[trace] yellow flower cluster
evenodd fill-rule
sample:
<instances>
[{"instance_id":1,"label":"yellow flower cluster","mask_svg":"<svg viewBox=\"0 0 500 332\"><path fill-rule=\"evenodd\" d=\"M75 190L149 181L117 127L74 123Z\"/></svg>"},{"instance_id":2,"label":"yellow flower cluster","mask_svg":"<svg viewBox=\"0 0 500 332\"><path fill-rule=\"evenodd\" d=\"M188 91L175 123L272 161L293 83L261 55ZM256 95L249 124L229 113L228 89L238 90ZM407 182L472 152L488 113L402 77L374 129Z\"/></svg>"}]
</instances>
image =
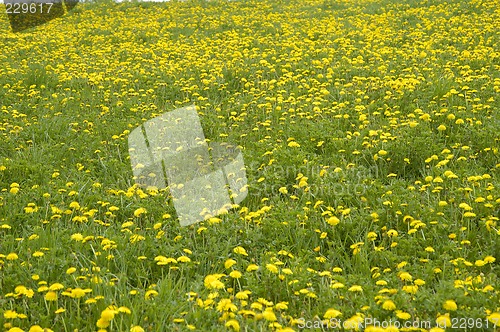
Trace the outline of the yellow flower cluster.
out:
<instances>
[{"instance_id":1,"label":"yellow flower cluster","mask_svg":"<svg viewBox=\"0 0 500 332\"><path fill-rule=\"evenodd\" d=\"M427 331L443 331L463 316L468 330L493 330L500 325L500 275L498 262L500 227L500 131L499 2L495 1L290 0L202 1L154 3L81 3L66 16L20 34L7 32L8 17L0 16L4 33L0 43L0 319L6 332L79 330L120 331L228 330L293 331L313 326L341 328L356 331L368 318L399 323L433 321ZM225 214L188 227L179 227L170 188L142 187L133 183L126 137L148 119L188 104L196 104L207 140L235 141L242 147L248 176L248 197ZM385 328L367 325L365 331L404 331L394 326Z\"/></svg>"}]
</instances>

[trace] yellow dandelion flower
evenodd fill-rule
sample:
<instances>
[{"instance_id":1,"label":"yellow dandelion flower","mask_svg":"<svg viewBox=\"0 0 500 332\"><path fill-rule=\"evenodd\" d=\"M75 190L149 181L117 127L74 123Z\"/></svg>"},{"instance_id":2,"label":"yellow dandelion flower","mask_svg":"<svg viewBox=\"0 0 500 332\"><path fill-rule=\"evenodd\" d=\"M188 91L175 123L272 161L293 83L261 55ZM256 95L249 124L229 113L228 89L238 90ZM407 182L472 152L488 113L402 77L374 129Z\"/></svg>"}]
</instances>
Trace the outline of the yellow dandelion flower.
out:
<instances>
[{"instance_id":1,"label":"yellow dandelion flower","mask_svg":"<svg viewBox=\"0 0 500 332\"><path fill-rule=\"evenodd\" d=\"M376 240L378 235L374 232L368 232L367 236L368 240L373 241L375 241Z\"/></svg>"},{"instance_id":2,"label":"yellow dandelion flower","mask_svg":"<svg viewBox=\"0 0 500 332\"><path fill-rule=\"evenodd\" d=\"M80 298L84 296L90 289L86 291L86 290L79 288L74 288L76 289L72 289L70 293L70 297L75 298Z\"/></svg>"},{"instance_id":3,"label":"yellow dandelion flower","mask_svg":"<svg viewBox=\"0 0 500 332\"><path fill-rule=\"evenodd\" d=\"M122 306L118 308L117 311L121 313L131 314L131 310L128 308L124 306Z\"/></svg>"},{"instance_id":4,"label":"yellow dandelion flower","mask_svg":"<svg viewBox=\"0 0 500 332\"><path fill-rule=\"evenodd\" d=\"M237 263L234 259L227 259L224 264L225 268L228 269L230 268Z\"/></svg>"},{"instance_id":5,"label":"yellow dandelion flower","mask_svg":"<svg viewBox=\"0 0 500 332\"><path fill-rule=\"evenodd\" d=\"M226 275L222 274L214 274L212 275L207 275L204 280L204 284L206 288L211 289L221 289L225 287L224 283L222 283L219 279Z\"/></svg>"},{"instance_id":6,"label":"yellow dandelion flower","mask_svg":"<svg viewBox=\"0 0 500 332\"><path fill-rule=\"evenodd\" d=\"M225 325L226 328L231 329L234 331L240 331L240 326L238 321L234 319L231 319L227 321Z\"/></svg>"},{"instance_id":7,"label":"yellow dandelion flower","mask_svg":"<svg viewBox=\"0 0 500 332\"><path fill-rule=\"evenodd\" d=\"M178 257L177 260L179 262L186 263L191 262L191 259L188 257L184 255L182 255Z\"/></svg>"},{"instance_id":8,"label":"yellow dandelion flower","mask_svg":"<svg viewBox=\"0 0 500 332\"><path fill-rule=\"evenodd\" d=\"M275 307L276 309L281 310L287 310L288 308L288 302L280 302L275 305Z\"/></svg>"},{"instance_id":9,"label":"yellow dandelion flower","mask_svg":"<svg viewBox=\"0 0 500 332\"><path fill-rule=\"evenodd\" d=\"M146 214L147 212L147 210L145 208L141 207L137 209L134 211L134 215L135 217L139 217L143 214Z\"/></svg>"},{"instance_id":10,"label":"yellow dandelion flower","mask_svg":"<svg viewBox=\"0 0 500 332\"><path fill-rule=\"evenodd\" d=\"M229 275L231 277L235 279L238 279L242 277L242 273L238 271L234 270L236 271L232 271Z\"/></svg>"},{"instance_id":11,"label":"yellow dandelion flower","mask_svg":"<svg viewBox=\"0 0 500 332\"><path fill-rule=\"evenodd\" d=\"M83 235L79 233L74 233L76 234L72 234L71 237L72 240L80 242L84 240L84 239Z\"/></svg>"},{"instance_id":12,"label":"yellow dandelion flower","mask_svg":"<svg viewBox=\"0 0 500 332\"><path fill-rule=\"evenodd\" d=\"M487 264L484 260L476 260L474 265L479 266L477 267L481 267Z\"/></svg>"},{"instance_id":13,"label":"yellow dandelion flower","mask_svg":"<svg viewBox=\"0 0 500 332\"><path fill-rule=\"evenodd\" d=\"M18 318L18 313L12 310L5 310L3 314L4 318L7 319L13 319Z\"/></svg>"},{"instance_id":14,"label":"yellow dandelion flower","mask_svg":"<svg viewBox=\"0 0 500 332\"><path fill-rule=\"evenodd\" d=\"M400 234L395 230L393 229L389 229L391 230L387 231L387 235L390 237L396 237Z\"/></svg>"},{"instance_id":15,"label":"yellow dandelion flower","mask_svg":"<svg viewBox=\"0 0 500 332\"><path fill-rule=\"evenodd\" d=\"M408 320L411 318L411 314L410 314L406 312L401 311L397 310L399 311L396 311L396 315L399 319Z\"/></svg>"},{"instance_id":16,"label":"yellow dandelion flower","mask_svg":"<svg viewBox=\"0 0 500 332\"><path fill-rule=\"evenodd\" d=\"M330 287L333 289L338 289L343 288L346 286L342 283L338 282L334 282Z\"/></svg>"},{"instance_id":17,"label":"yellow dandelion flower","mask_svg":"<svg viewBox=\"0 0 500 332\"><path fill-rule=\"evenodd\" d=\"M382 308L385 310L392 311L396 309L396 307L395 303L391 300L385 300L382 305Z\"/></svg>"},{"instance_id":18,"label":"yellow dandelion flower","mask_svg":"<svg viewBox=\"0 0 500 332\"><path fill-rule=\"evenodd\" d=\"M96 325L99 328L103 329L107 328L110 324L110 321L108 320L106 320L102 318L101 318L97 320Z\"/></svg>"},{"instance_id":19,"label":"yellow dandelion flower","mask_svg":"<svg viewBox=\"0 0 500 332\"><path fill-rule=\"evenodd\" d=\"M6 259L10 261L17 260L19 258L17 254L15 253L10 253L6 256L5 257Z\"/></svg>"},{"instance_id":20,"label":"yellow dandelion flower","mask_svg":"<svg viewBox=\"0 0 500 332\"><path fill-rule=\"evenodd\" d=\"M403 281L412 281L413 279L413 277L407 272L402 272L399 274L399 278Z\"/></svg>"},{"instance_id":21,"label":"yellow dandelion flower","mask_svg":"<svg viewBox=\"0 0 500 332\"><path fill-rule=\"evenodd\" d=\"M38 325L35 325L30 327L29 332L47 332L46 329L44 329Z\"/></svg>"},{"instance_id":22,"label":"yellow dandelion flower","mask_svg":"<svg viewBox=\"0 0 500 332\"><path fill-rule=\"evenodd\" d=\"M442 315L437 317L436 320L436 325L441 328L446 328L451 326L451 321L448 314L444 315Z\"/></svg>"},{"instance_id":23,"label":"yellow dandelion flower","mask_svg":"<svg viewBox=\"0 0 500 332\"><path fill-rule=\"evenodd\" d=\"M278 273L278 267L277 269L276 265L272 264L266 264L266 269L273 273L276 273L274 274Z\"/></svg>"},{"instance_id":24,"label":"yellow dandelion flower","mask_svg":"<svg viewBox=\"0 0 500 332\"><path fill-rule=\"evenodd\" d=\"M69 206L71 209L78 210L80 209L80 204L78 202L74 201L70 203Z\"/></svg>"},{"instance_id":25,"label":"yellow dandelion flower","mask_svg":"<svg viewBox=\"0 0 500 332\"><path fill-rule=\"evenodd\" d=\"M403 291L409 294L416 294L416 293L418 290L418 286L416 285L406 285L402 287Z\"/></svg>"},{"instance_id":26,"label":"yellow dandelion flower","mask_svg":"<svg viewBox=\"0 0 500 332\"><path fill-rule=\"evenodd\" d=\"M101 312L101 319L108 321L109 321L113 320L115 315L115 311L110 309L105 309L105 310Z\"/></svg>"},{"instance_id":27,"label":"yellow dandelion flower","mask_svg":"<svg viewBox=\"0 0 500 332\"><path fill-rule=\"evenodd\" d=\"M56 301L58 297L57 298L57 293L53 291L50 291L46 293L44 297L46 301Z\"/></svg>"},{"instance_id":28,"label":"yellow dandelion flower","mask_svg":"<svg viewBox=\"0 0 500 332\"><path fill-rule=\"evenodd\" d=\"M457 309L457 305L455 301L453 300L448 300L443 304L443 308L446 310L451 311L456 311Z\"/></svg>"},{"instance_id":29,"label":"yellow dandelion flower","mask_svg":"<svg viewBox=\"0 0 500 332\"><path fill-rule=\"evenodd\" d=\"M63 285L59 283L55 283L49 286L49 290L54 291L60 290L64 288L64 285Z\"/></svg>"},{"instance_id":30,"label":"yellow dandelion flower","mask_svg":"<svg viewBox=\"0 0 500 332\"><path fill-rule=\"evenodd\" d=\"M283 194L287 194L288 192L287 188L285 187L280 187L278 191Z\"/></svg>"},{"instance_id":31,"label":"yellow dandelion flower","mask_svg":"<svg viewBox=\"0 0 500 332\"><path fill-rule=\"evenodd\" d=\"M233 251L234 253L245 256L249 256L248 255L246 251L245 248L241 247L242 246L238 246L233 249Z\"/></svg>"},{"instance_id":32,"label":"yellow dandelion flower","mask_svg":"<svg viewBox=\"0 0 500 332\"><path fill-rule=\"evenodd\" d=\"M340 220L336 216L332 216L330 217L326 220L329 225L334 226L338 224L339 224Z\"/></svg>"},{"instance_id":33,"label":"yellow dandelion flower","mask_svg":"<svg viewBox=\"0 0 500 332\"><path fill-rule=\"evenodd\" d=\"M489 321L497 326L499 326L500 324L500 312L494 312L487 316L488 321Z\"/></svg>"},{"instance_id":34,"label":"yellow dandelion flower","mask_svg":"<svg viewBox=\"0 0 500 332\"><path fill-rule=\"evenodd\" d=\"M257 271L259 268L259 266L255 264L252 264L248 265L248 266L246 270L248 272Z\"/></svg>"},{"instance_id":35,"label":"yellow dandelion flower","mask_svg":"<svg viewBox=\"0 0 500 332\"><path fill-rule=\"evenodd\" d=\"M459 204L459 208L466 210L464 211L469 211L473 209L471 206L464 202Z\"/></svg>"},{"instance_id":36,"label":"yellow dandelion flower","mask_svg":"<svg viewBox=\"0 0 500 332\"><path fill-rule=\"evenodd\" d=\"M342 315L342 313L336 309L330 308L325 313L323 317L326 319L336 318L337 317Z\"/></svg>"},{"instance_id":37,"label":"yellow dandelion flower","mask_svg":"<svg viewBox=\"0 0 500 332\"><path fill-rule=\"evenodd\" d=\"M144 298L147 300L149 300L157 296L158 294L158 292L154 290L149 290L145 292Z\"/></svg>"},{"instance_id":38,"label":"yellow dandelion flower","mask_svg":"<svg viewBox=\"0 0 500 332\"><path fill-rule=\"evenodd\" d=\"M490 292L495 290L495 288L491 285L487 285L481 290L484 292Z\"/></svg>"},{"instance_id":39,"label":"yellow dandelion flower","mask_svg":"<svg viewBox=\"0 0 500 332\"><path fill-rule=\"evenodd\" d=\"M265 319L272 322L277 320L277 318L275 314L274 313L271 308L266 308L262 313L264 319Z\"/></svg>"},{"instance_id":40,"label":"yellow dandelion flower","mask_svg":"<svg viewBox=\"0 0 500 332\"><path fill-rule=\"evenodd\" d=\"M358 285L355 285L351 286L348 290L348 291L353 292L362 292L363 290L362 286Z\"/></svg>"},{"instance_id":41,"label":"yellow dandelion flower","mask_svg":"<svg viewBox=\"0 0 500 332\"><path fill-rule=\"evenodd\" d=\"M483 259L484 261L484 262L488 263L492 263L496 261L496 258L492 256L487 256Z\"/></svg>"},{"instance_id":42,"label":"yellow dandelion flower","mask_svg":"<svg viewBox=\"0 0 500 332\"><path fill-rule=\"evenodd\" d=\"M248 295L252 292L248 291L242 291L238 292L235 296L236 298L240 300L244 300L248 299Z\"/></svg>"}]
</instances>

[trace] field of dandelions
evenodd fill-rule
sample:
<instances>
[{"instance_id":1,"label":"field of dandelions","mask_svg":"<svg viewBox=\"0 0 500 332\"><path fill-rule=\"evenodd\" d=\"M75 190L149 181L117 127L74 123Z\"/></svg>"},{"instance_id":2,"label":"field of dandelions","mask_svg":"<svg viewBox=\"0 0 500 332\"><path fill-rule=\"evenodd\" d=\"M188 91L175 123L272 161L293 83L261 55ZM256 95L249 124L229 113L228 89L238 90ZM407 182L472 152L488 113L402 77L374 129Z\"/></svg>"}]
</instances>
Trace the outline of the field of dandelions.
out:
<instances>
[{"instance_id":1,"label":"field of dandelions","mask_svg":"<svg viewBox=\"0 0 500 332\"><path fill-rule=\"evenodd\" d=\"M197 1L160 3L83 3L65 16L23 33L11 33L6 14L0 17L0 295L0 327L5 331L297 331L301 330L390 331L495 331L500 324L500 113L500 2L475 0L379 0ZM229 213L188 227L180 227L167 189L147 190L135 186L126 145L129 131L161 113L195 104L207 139L232 142L242 147L249 184L249 196Z\"/></svg>"}]
</instances>

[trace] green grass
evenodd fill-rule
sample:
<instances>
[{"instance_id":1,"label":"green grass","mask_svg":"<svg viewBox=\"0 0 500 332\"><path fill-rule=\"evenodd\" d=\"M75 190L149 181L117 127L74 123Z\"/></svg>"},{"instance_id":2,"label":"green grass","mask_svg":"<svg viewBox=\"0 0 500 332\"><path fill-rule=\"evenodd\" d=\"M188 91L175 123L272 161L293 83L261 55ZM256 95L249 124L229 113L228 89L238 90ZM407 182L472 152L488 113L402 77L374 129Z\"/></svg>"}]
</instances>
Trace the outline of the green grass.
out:
<instances>
[{"instance_id":1,"label":"green grass","mask_svg":"<svg viewBox=\"0 0 500 332\"><path fill-rule=\"evenodd\" d=\"M300 329L300 319L327 321L335 308L343 322L365 317L388 322L440 321L448 317L455 326L465 318L472 318L460 330L491 331L500 315L499 277L500 153L498 34L493 33L500 24L497 2L457 1L272 1L197 1L158 3L84 3L62 18L20 34L6 33L0 39L1 56L0 75L0 324L5 331L39 331L35 325L55 331L142 331L229 330L258 331ZM233 142L242 148L249 182L249 197L218 222L205 222L181 228L167 190L145 192L134 185L127 144L128 132L157 115L195 103L208 140ZM10 29L5 14L0 20L2 32ZM161 256L177 260L160 266ZM206 282L218 273L220 284ZM58 300L49 301L51 285Z\"/></svg>"}]
</instances>

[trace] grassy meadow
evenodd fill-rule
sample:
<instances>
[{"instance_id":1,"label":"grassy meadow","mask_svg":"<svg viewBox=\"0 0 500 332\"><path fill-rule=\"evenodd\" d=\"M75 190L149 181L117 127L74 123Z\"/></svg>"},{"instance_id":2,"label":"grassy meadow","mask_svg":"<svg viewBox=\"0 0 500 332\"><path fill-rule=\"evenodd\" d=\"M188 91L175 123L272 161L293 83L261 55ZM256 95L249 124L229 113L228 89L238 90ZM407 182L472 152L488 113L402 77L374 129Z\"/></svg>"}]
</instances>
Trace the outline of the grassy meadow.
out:
<instances>
[{"instance_id":1,"label":"grassy meadow","mask_svg":"<svg viewBox=\"0 0 500 332\"><path fill-rule=\"evenodd\" d=\"M197 1L156 3L81 3L65 16L22 33L11 33L7 15L0 15L0 289L0 328L4 331L300 331L496 331L500 325L500 34L500 0L297 0ZM127 134L142 123L165 112L192 104L196 105L207 140L238 143L244 155L249 186L248 198L228 213L188 227L180 227L167 189L142 189L134 184L127 148Z\"/></svg>"}]
</instances>

